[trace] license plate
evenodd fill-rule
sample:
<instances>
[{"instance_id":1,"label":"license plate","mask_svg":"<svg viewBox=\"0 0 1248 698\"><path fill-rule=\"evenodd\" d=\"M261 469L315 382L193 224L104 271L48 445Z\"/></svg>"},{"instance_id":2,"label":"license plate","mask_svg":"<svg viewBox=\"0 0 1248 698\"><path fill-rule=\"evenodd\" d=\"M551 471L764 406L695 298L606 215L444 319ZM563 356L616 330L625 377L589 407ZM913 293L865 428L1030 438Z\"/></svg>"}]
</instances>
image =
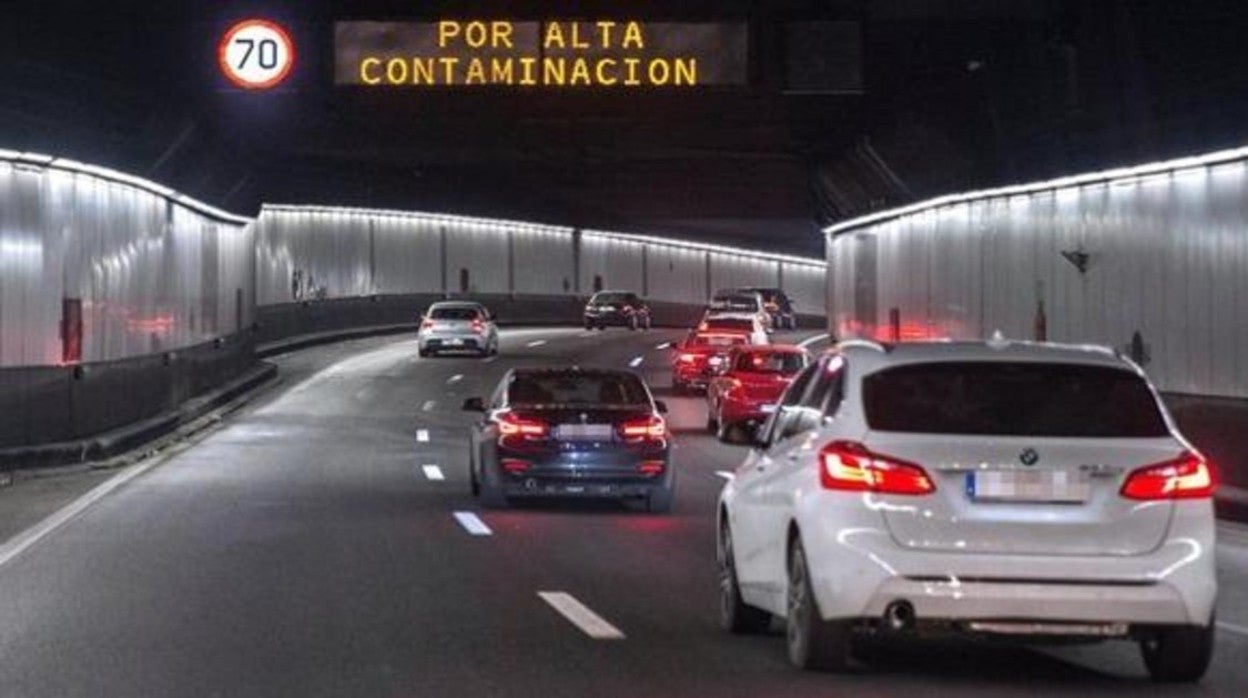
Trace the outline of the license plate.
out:
<instances>
[{"instance_id":1,"label":"license plate","mask_svg":"<svg viewBox=\"0 0 1248 698\"><path fill-rule=\"evenodd\" d=\"M610 440L613 434L613 430L611 424L567 424L557 426L554 430L555 439L566 440L593 440L597 441Z\"/></svg>"},{"instance_id":2,"label":"license plate","mask_svg":"<svg viewBox=\"0 0 1248 698\"><path fill-rule=\"evenodd\" d=\"M1087 473L1075 470L1059 470L1026 471L1014 470L990 470L973 472L966 475L966 491L971 500L980 501L1043 503L1082 503L1089 499L1091 492L1090 480Z\"/></svg>"},{"instance_id":3,"label":"license plate","mask_svg":"<svg viewBox=\"0 0 1248 698\"><path fill-rule=\"evenodd\" d=\"M760 411L765 414L774 413L777 408L777 404L765 404L760 407Z\"/></svg>"},{"instance_id":4,"label":"license plate","mask_svg":"<svg viewBox=\"0 0 1248 698\"><path fill-rule=\"evenodd\" d=\"M460 346L463 344L463 340L459 338L451 338L446 340L446 344L453 346Z\"/></svg>"}]
</instances>

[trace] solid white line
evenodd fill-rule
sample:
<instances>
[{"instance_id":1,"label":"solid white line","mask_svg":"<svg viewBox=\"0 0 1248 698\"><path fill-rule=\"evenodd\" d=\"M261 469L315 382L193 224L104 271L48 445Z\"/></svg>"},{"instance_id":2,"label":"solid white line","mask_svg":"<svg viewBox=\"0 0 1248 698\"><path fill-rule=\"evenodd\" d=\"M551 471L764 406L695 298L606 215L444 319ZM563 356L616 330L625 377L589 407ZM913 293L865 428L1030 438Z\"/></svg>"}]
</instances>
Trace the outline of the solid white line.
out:
<instances>
[{"instance_id":1,"label":"solid white line","mask_svg":"<svg viewBox=\"0 0 1248 698\"><path fill-rule=\"evenodd\" d=\"M635 368L639 367L644 361L644 357L640 356L637 356L630 361L629 364L630 367Z\"/></svg>"},{"instance_id":2,"label":"solid white line","mask_svg":"<svg viewBox=\"0 0 1248 698\"><path fill-rule=\"evenodd\" d=\"M538 591L538 596L590 637L595 639L610 640L624 639L624 633L591 610L568 593L564 592Z\"/></svg>"},{"instance_id":3,"label":"solid white line","mask_svg":"<svg viewBox=\"0 0 1248 698\"><path fill-rule=\"evenodd\" d=\"M167 459L152 459L144 463L137 464L120 472L38 523L12 538L0 546L0 568L45 537L67 523L114 490Z\"/></svg>"},{"instance_id":4,"label":"solid white line","mask_svg":"<svg viewBox=\"0 0 1248 698\"><path fill-rule=\"evenodd\" d=\"M464 378L463 374L457 374L450 377L447 382L449 384L453 384L459 382Z\"/></svg>"},{"instance_id":5,"label":"solid white line","mask_svg":"<svg viewBox=\"0 0 1248 698\"><path fill-rule=\"evenodd\" d=\"M545 340L535 340L535 341L528 342L526 346L531 347L537 347L545 345L548 342Z\"/></svg>"},{"instance_id":6,"label":"solid white line","mask_svg":"<svg viewBox=\"0 0 1248 698\"><path fill-rule=\"evenodd\" d=\"M427 412L433 410L436 405L436 401L432 400L428 400L422 405L422 410Z\"/></svg>"},{"instance_id":7,"label":"solid white line","mask_svg":"<svg viewBox=\"0 0 1248 698\"><path fill-rule=\"evenodd\" d=\"M807 348L811 345L829 338L830 336L827 332L822 334L816 335L803 340L798 343L798 347Z\"/></svg>"},{"instance_id":8,"label":"solid white line","mask_svg":"<svg viewBox=\"0 0 1248 698\"><path fill-rule=\"evenodd\" d=\"M1224 631L1243 636L1248 636L1248 627L1231 623L1219 621L1216 624L1219 629Z\"/></svg>"},{"instance_id":9,"label":"solid white line","mask_svg":"<svg viewBox=\"0 0 1248 698\"><path fill-rule=\"evenodd\" d=\"M418 429L416 433L416 437L418 442L428 442L430 439L429 431L426 429Z\"/></svg>"},{"instance_id":10,"label":"solid white line","mask_svg":"<svg viewBox=\"0 0 1248 698\"><path fill-rule=\"evenodd\" d=\"M731 480L735 479L735 473L731 472L732 471L716 470L715 475L726 480L732 481Z\"/></svg>"},{"instance_id":11,"label":"solid white line","mask_svg":"<svg viewBox=\"0 0 1248 698\"><path fill-rule=\"evenodd\" d=\"M458 511L453 514L460 525L470 534L474 536L487 536L492 535L492 530L474 513L462 511Z\"/></svg>"},{"instance_id":12,"label":"solid white line","mask_svg":"<svg viewBox=\"0 0 1248 698\"><path fill-rule=\"evenodd\" d=\"M663 350L668 349L672 346L671 342L664 342L659 344L654 348L657 350Z\"/></svg>"},{"instance_id":13,"label":"solid white line","mask_svg":"<svg viewBox=\"0 0 1248 698\"><path fill-rule=\"evenodd\" d=\"M422 465L422 469L426 478L432 481L442 481L446 479L441 469L438 465L428 464Z\"/></svg>"}]
</instances>

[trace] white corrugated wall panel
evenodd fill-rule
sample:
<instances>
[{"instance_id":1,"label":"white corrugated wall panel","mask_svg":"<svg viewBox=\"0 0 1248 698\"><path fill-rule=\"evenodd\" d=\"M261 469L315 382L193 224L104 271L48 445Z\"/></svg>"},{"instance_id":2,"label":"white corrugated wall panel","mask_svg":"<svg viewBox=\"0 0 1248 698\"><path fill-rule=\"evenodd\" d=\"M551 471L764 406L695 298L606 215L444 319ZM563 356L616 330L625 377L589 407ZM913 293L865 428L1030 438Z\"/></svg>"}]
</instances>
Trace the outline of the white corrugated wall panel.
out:
<instances>
[{"instance_id":1,"label":"white corrugated wall panel","mask_svg":"<svg viewBox=\"0 0 1248 698\"><path fill-rule=\"evenodd\" d=\"M522 294L547 295L559 295L571 293L574 287L572 234L570 229L527 227L516 226L513 236L515 292Z\"/></svg>"},{"instance_id":2,"label":"white corrugated wall panel","mask_svg":"<svg viewBox=\"0 0 1248 698\"><path fill-rule=\"evenodd\" d=\"M580 269L580 287L582 294L587 295L593 292L596 280L600 281L602 289L632 290L640 294L643 284L643 243L627 241L587 231L582 235Z\"/></svg>"},{"instance_id":3,"label":"white corrugated wall panel","mask_svg":"<svg viewBox=\"0 0 1248 698\"><path fill-rule=\"evenodd\" d=\"M646 253L647 275L647 296L650 300L699 304L706 302L707 275L706 252L680 247L648 244Z\"/></svg>"}]
</instances>

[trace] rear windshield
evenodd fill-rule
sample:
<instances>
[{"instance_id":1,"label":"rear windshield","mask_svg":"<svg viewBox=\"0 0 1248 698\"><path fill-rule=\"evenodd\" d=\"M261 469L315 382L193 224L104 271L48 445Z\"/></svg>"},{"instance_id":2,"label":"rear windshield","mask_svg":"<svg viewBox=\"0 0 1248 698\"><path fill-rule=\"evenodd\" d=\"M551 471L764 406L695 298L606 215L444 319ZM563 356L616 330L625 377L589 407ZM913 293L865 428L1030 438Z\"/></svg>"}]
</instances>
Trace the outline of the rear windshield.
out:
<instances>
[{"instance_id":1,"label":"rear windshield","mask_svg":"<svg viewBox=\"0 0 1248 698\"><path fill-rule=\"evenodd\" d=\"M432 319L443 320L461 320L470 321L478 318L479 312L476 308L466 307L439 307L431 309L430 316Z\"/></svg>"},{"instance_id":2,"label":"rear windshield","mask_svg":"<svg viewBox=\"0 0 1248 698\"><path fill-rule=\"evenodd\" d=\"M802 354L782 352L768 352L766 353L745 353L738 356L733 367L734 372L791 375L801 370L805 364Z\"/></svg>"},{"instance_id":3,"label":"rear windshield","mask_svg":"<svg viewBox=\"0 0 1248 698\"><path fill-rule=\"evenodd\" d=\"M626 303L630 301L628 294L622 293L599 293L594 296L590 303L600 304L617 303Z\"/></svg>"},{"instance_id":4,"label":"rear windshield","mask_svg":"<svg viewBox=\"0 0 1248 698\"><path fill-rule=\"evenodd\" d=\"M753 328L753 324L751 320L734 318L711 318L703 322L703 329L708 330L744 332L752 332Z\"/></svg>"},{"instance_id":5,"label":"rear windshield","mask_svg":"<svg viewBox=\"0 0 1248 698\"><path fill-rule=\"evenodd\" d=\"M758 303L756 297L747 295L736 295L732 296L727 296L717 297L712 300L711 307L720 310L737 310L752 311L757 309Z\"/></svg>"},{"instance_id":6,"label":"rear windshield","mask_svg":"<svg viewBox=\"0 0 1248 698\"><path fill-rule=\"evenodd\" d=\"M1167 427L1144 380L1132 372L1114 368L1060 364L989 362L949 362L900 366L867 376L863 383L865 409L869 428L880 431L977 435L1010 435L1044 437L1152 437L1168 435Z\"/></svg>"},{"instance_id":7,"label":"rear windshield","mask_svg":"<svg viewBox=\"0 0 1248 698\"><path fill-rule=\"evenodd\" d=\"M526 406L574 405L579 406L649 406L649 397L639 378L626 374L603 374L569 372L565 373L521 374L514 376L508 390L508 402L513 405Z\"/></svg>"},{"instance_id":8,"label":"rear windshield","mask_svg":"<svg viewBox=\"0 0 1248 698\"><path fill-rule=\"evenodd\" d=\"M695 346L732 346L746 343L746 337L739 334L708 334L706 335L695 335L689 339L688 345Z\"/></svg>"}]
</instances>

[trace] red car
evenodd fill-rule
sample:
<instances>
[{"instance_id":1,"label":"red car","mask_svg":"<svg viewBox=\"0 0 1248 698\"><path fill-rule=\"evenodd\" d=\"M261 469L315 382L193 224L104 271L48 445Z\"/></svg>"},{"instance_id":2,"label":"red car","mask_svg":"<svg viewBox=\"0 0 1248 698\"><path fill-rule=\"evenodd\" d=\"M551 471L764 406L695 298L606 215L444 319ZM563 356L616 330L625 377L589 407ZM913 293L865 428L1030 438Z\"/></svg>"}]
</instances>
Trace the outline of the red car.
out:
<instances>
[{"instance_id":1,"label":"red car","mask_svg":"<svg viewBox=\"0 0 1248 698\"><path fill-rule=\"evenodd\" d=\"M672 361L672 382L674 391L678 393L706 387L720 362L724 361L729 350L736 346L748 345L750 336L744 332L710 330L691 332L684 342L676 347Z\"/></svg>"},{"instance_id":2,"label":"red car","mask_svg":"<svg viewBox=\"0 0 1248 698\"><path fill-rule=\"evenodd\" d=\"M786 345L736 347L727 356L724 370L712 378L707 387L708 429L717 434L721 441L729 442L736 441L742 427L756 428L770 415L783 392L809 361L808 354L801 347Z\"/></svg>"}]
</instances>

